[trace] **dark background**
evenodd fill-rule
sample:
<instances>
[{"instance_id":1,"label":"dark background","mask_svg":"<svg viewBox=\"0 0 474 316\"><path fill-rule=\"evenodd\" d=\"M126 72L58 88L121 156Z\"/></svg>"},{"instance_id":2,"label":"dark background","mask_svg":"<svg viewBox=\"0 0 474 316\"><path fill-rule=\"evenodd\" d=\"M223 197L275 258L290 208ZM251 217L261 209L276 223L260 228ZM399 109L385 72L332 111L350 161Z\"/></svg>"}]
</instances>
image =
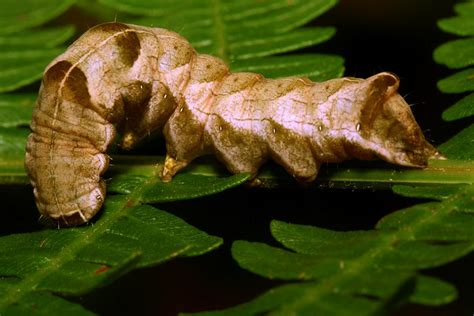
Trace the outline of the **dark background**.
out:
<instances>
[{"instance_id":1,"label":"dark background","mask_svg":"<svg viewBox=\"0 0 474 316\"><path fill-rule=\"evenodd\" d=\"M272 219L276 219L339 230L370 229L383 216L400 208L420 202L420 200L401 198L388 191L366 191L302 189L296 186L277 190L265 190L238 188L219 195L185 202L164 204L158 206L184 219L189 223L211 234L224 237L225 246L201 257L178 259L154 268L135 271L109 285L77 300L95 312L108 315L117 314L175 315L179 312L190 312L228 307L251 299L279 283L259 277L239 268L230 256L231 241L239 239L258 241L278 245L272 238L269 231L269 224ZM441 32L435 24L438 19L453 15L454 0L342 0L335 8L315 21L314 25L331 25L337 28L337 35L327 43L316 47L315 51L342 55L346 60L346 76L367 77L382 71L389 71L397 74L401 79L400 93L406 97L426 135L437 146L463 128L457 124L443 122L440 117L443 110L461 97L441 94L436 87L436 81L453 72L434 63L432 57L433 48L454 37ZM440 277L455 284L459 288L460 297L456 302L437 308L409 305L402 308L396 315L471 315L474 311L474 280L471 269L474 265L474 256L471 255L448 265L425 272ZM36 226L37 213L25 214L24 209L35 210L30 187L20 187L14 192L9 188L0 187L1 196L11 196L6 203L12 218L3 219L1 226L3 232L18 232L32 229L26 223ZM20 206L15 196L24 201Z\"/></svg>"}]
</instances>

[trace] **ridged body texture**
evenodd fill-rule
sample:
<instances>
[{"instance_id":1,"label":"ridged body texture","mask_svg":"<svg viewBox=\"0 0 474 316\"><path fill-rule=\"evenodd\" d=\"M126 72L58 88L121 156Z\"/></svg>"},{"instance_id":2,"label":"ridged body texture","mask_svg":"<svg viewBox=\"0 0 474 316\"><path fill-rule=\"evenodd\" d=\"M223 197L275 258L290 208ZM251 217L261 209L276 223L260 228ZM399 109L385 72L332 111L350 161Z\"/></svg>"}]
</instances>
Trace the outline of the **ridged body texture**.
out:
<instances>
[{"instance_id":1,"label":"ridged body texture","mask_svg":"<svg viewBox=\"0 0 474 316\"><path fill-rule=\"evenodd\" d=\"M163 133L167 146L167 155L161 178L168 181L195 158L207 154L214 154L232 173L249 172L255 175L262 164L269 159L276 161L300 182L314 181L321 162L337 162L351 158L370 159L377 157L396 164L418 167L426 166L428 158L437 152L427 143L407 104L397 92L399 79L390 73L381 73L367 79L343 78L317 83L301 78L267 79L255 73L231 73L223 61L211 56L198 54L184 38L168 30L115 23L108 23L90 29L46 68L31 125L32 132L27 142L26 163L39 211L44 215L65 225L77 225L88 221L99 211L105 198L106 188L102 176L110 163L105 151L114 140L117 129L122 135L122 146L129 149L149 134L158 131Z\"/></svg>"}]
</instances>

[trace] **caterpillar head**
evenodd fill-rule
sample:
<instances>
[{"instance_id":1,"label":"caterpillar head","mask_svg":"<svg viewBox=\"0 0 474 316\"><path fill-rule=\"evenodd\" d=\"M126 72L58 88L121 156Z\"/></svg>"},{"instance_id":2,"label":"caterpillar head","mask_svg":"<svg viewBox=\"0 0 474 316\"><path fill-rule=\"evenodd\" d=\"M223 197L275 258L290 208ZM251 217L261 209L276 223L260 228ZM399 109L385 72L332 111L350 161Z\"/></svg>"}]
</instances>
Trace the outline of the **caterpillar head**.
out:
<instances>
[{"instance_id":1,"label":"caterpillar head","mask_svg":"<svg viewBox=\"0 0 474 316\"><path fill-rule=\"evenodd\" d=\"M358 84L357 93L354 104L357 108L358 122L355 127L357 135L354 139L357 145L352 155L358 158L366 159L375 156L392 163L412 167L426 167L429 157L442 157L432 145L427 142L407 103L397 92L399 85L399 78L392 74L385 72L373 76Z\"/></svg>"}]
</instances>

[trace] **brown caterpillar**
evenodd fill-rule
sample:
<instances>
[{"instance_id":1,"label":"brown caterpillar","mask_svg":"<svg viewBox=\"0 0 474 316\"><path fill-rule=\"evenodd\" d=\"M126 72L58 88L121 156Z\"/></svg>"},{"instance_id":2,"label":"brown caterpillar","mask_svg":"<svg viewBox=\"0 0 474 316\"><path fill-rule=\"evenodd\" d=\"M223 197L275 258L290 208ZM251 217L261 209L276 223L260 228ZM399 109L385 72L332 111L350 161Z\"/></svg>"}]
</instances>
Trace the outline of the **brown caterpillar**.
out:
<instances>
[{"instance_id":1,"label":"brown caterpillar","mask_svg":"<svg viewBox=\"0 0 474 316\"><path fill-rule=\"evenodd\" d=\"M344 78L315 83L303 78L267 79L256 73L231 73L223 61L211 56L198 54L184 38L168 30L108 22L90 29L46 68L31 125L32 132L28 139L26 150L26 165L40 213L64 225L82 224L91 219L101 208L106 194L105 182L101 177L108 167L109 159L105 153L117 133L115 127L123 134L122 147L129 148L154 131L163 131L167 146L167 154L161 178L166 182L198 156L214 153L232 173L249 172L255 175L266 159L274 159L299 181L313 181L322 162L339 162L350 158L367 159L378 157L389 162L411 167L425 167L429 157L437 154L436 150L426 141L407 104L397 92L399 81L394 74L381 73L366 79Z\"/></svg>"}]
</instances>

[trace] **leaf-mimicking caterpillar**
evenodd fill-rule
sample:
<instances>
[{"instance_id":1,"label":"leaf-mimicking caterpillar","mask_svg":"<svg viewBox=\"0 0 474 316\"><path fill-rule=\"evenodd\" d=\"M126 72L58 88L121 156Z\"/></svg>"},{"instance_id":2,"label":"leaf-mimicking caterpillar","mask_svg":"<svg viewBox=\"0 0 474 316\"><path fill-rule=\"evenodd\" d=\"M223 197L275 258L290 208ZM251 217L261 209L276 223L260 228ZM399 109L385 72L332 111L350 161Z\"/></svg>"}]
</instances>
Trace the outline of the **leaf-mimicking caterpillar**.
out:
<instances>
[{"instance_id":1,"label":"leaf-mimicking caterpillar","mask_svg":"<svg viewBox=\"0 0 474 316\"><path fill-rule=\"evenodd\" d=\"M249 172L255 175L265 160L272 159L283 166L299 182L313 181L322 162L339 162L350 158L365 159L379 158L403 166L425 167L429 157L437 154L436 150L426 141L407 104L397 92L399 81L394 74L381 73L366 79L342 78L316 83L304 78L267 79L256 73L231 73L224 62L212 56L198 54L184 38L168 30L115 23L108 23L94 27L84 34L46 68L32 120L26 151L26 165L40 213L64 225L75 225L87 222L99 211L105 198L105 183L101 176L108 169L109 159L105 152L116 136L116 128L123 135L121 143L124 148L130 148L152 132L161 131L166 141L167 154L161 177L166 182L198 156L213 154L233 173Z\"/></svg>"}]
</instances>

